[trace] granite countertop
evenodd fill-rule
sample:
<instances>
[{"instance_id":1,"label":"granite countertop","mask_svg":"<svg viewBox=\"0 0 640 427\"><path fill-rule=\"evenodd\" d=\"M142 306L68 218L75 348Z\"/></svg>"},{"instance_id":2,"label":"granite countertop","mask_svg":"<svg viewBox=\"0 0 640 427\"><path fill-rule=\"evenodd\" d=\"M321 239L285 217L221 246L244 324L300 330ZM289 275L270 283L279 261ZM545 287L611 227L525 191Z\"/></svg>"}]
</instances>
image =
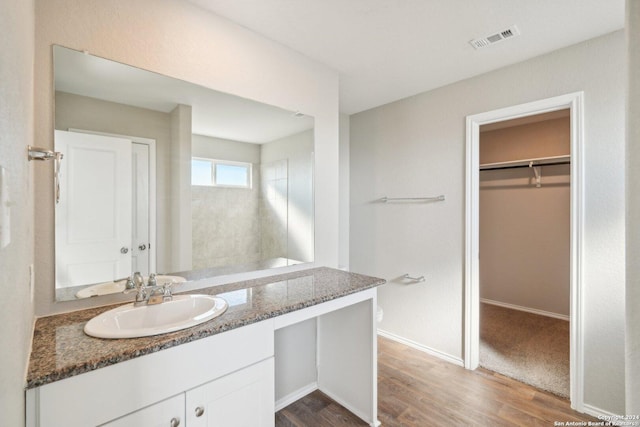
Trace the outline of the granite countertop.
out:
<instances>
[{"instance_id":1,"label":"granite countertop","mask_svg":"<svg viewBox=\"0 0 640 427\"><path fill-rule=\"evenodd\" d=\"M193 270L174 272L167 272L157 273L164 275L180 276L184 278L188 281L197 281L213 277L262 270L266 270L274 268L294 265L303 263L300 261L279 257L242 264L222 267L216 267ZM81 285L56 289L56 299L59 301L70 301L79 300L76 296L77 292L93 285ZM119 300L124 303L124 299ZM113 304L119 303L114 301Z\"/></svg>"},{"instance_id":2,"label":"granite countertop","mask_svg":"<svg viewBox=\"0 0 640 427\"><path fill-rule=\"evenodd\" d=\"M101 307L40 318L36 321L26 383L27 389L36 387L120 362L274 317L381 285L386 282L382 279L323 267L217 286L186 292L191 293L218 295L229 302L229 309L221 316L199 325L176 332L148 337L129 339L101 339L88 336L82 331L86 322L97 315L115 307L113 306Z\"/></svg>"}]
</instances>

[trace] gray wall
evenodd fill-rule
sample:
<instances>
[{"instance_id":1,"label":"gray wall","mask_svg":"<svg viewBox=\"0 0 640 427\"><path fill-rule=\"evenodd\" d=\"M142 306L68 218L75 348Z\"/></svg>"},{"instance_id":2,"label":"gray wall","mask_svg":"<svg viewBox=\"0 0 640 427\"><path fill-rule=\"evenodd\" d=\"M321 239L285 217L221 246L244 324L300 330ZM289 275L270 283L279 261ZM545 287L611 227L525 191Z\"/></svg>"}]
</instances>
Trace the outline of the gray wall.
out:
<instances>
[{"instance_id":1,"label":"gray wall","mask_svg":"<svg viewBox=\"0 0 640 427\"><path fill-rule=\"evenodd\" d=\"M640 414L640 309L640 242L640 171L638 167L640 163L640 101L640 0L627 0L627 17L626 26L628 46L628 73L629 89L627 119L627 205L626 234L627 238L626 303L627 328L626 335L627 340L626 345L627 357L626 414Z\"/></svg>"},{"instance_id":2,"label":"gray wall","mask_svg":"<svg viewBox=\"0 0 640 427\"><path fill-rule=\"evenodd\" d=\"M191 161L192 139L192 107L187 105L179 104L170 112L172 141L170 151L171 176L170 180L171 192L171 265L168 271L184 271L192 269L192 215L190 210L191 206Z\"/></svg>"},{"instance_id":3,"label":"gray wall","mask_svg":"<svg viewBox=\"0 0 640 427\"><path fill-rule=\"evenodd\" d=\"M581 270L585 295L584 348L584 402L588 405L616 413L624 413L624 301L624 214L624 146L625 52L624 33L620 31L517 64L351 116L351 270L387 278L390 282L379 289L379 302L385 314L381 329L458 360L463 357L465 144L465 116L578 91L585 92L585 146L584 249ZM430 204L381 204L371 202L383 196L408 197L428 196L444 194L447 201ZM404 273L426 276L427 282L409 285L396 280Z\"/></svg>"},{"instance_id":4,"label":"gray wall","mask_svg":"<svg viewBox=\"0 0 640 427\"><path fill-rule=\"evenodd\" d=\"M192 137L192 156L232 161L245 162L256 164L260 163L260 145L251 143L230 140L195 134Z\"/></svg>"},{"instance_id":5,"label":"gray wall","mask_svg":"<svg viewBox=\"0 0 640 427\"><path fill-rule=\"evenodd\" d=\"M50 165L40 162L27 162L27 145L34 145L33 134L33 115L34 2L30 0L10 0L2 2L0 52L0 165L5 171L1 186L7 179L8 199L2 199L2 203L9 202L10 218L10 241L6 242L6 223L0 224L5 244L0 247L0 292L4 297L5 303L0 313L0 424L4 426L23 426L25 409L24 396L25 374L30 348L34 317L33 297L30 288L29 266L33 263L33 211L34 207L32 170L38 168L51 171Z\"/></svg>"}]
</instances>

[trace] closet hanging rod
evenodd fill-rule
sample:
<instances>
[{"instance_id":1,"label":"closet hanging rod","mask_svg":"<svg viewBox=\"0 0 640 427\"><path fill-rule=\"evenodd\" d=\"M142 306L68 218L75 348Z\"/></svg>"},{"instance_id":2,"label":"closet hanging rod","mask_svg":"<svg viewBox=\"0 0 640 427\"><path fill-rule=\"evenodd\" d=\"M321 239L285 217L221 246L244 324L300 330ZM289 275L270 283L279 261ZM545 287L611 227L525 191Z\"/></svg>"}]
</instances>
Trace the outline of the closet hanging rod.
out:
<instances>
[{"instance_id":1,"label":"closet hanging rod","mask_svg":"<svg viewBox=\"0 0 640 427\"><path fill-rule=\"evenodd\" d=\"M559 162L538 163L517 165L493 166L481 166L479 171L492 170L512 169L519 168L524 168L537 167L546 166L561 165L570 164L570 161L557 161Z\"/></svg>"},{"instance_id":2,"label":"closet hanging rod","mask_svg":"<svg viewBox=\"0 0 640 427\"><path fill-rule=\"evenodd\" d=\"M480 170L494 170L518 168L551 165L555 165L570 164L571 156L569 155L562 155L560 156L555 156L543 157L524 159L502 162L480 164L479 166Z\"/></svg>"},{"instance_id":3,"label":"closet hanging rod","mask_svg":"<svg viewBox=\"0 0 640 427\"><path fill-rule=\"evenodd\" d=\"M418 202L441 201L445 201L445 196L443 195L432 197L418 197L410 198L406 197L402 198L397 198L383 197L377 200L383 203L394 202Z\"/></svg>"}]
</instances>

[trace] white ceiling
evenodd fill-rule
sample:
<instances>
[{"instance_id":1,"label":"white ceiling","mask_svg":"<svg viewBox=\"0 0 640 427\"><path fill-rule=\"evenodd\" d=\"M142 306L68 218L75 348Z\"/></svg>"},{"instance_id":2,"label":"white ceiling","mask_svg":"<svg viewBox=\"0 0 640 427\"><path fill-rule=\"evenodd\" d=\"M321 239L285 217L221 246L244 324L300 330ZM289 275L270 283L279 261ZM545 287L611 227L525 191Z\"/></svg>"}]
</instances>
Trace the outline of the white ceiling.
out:
<instances>
[{"instance_id":1,"label":"white ceiling","mask_svg":"<svg viewBox=\"0 0 640 427\"><path fill-rule=\"evenodd\" d=\"M293 49L338 71L340 76L341 112L352 114L480 74L623 28L624 24L624 0L189 0L189 1ZM490 35L515 24L520 29L521 36L475 51L468 41Z\"/></svg>"}]
</instances>

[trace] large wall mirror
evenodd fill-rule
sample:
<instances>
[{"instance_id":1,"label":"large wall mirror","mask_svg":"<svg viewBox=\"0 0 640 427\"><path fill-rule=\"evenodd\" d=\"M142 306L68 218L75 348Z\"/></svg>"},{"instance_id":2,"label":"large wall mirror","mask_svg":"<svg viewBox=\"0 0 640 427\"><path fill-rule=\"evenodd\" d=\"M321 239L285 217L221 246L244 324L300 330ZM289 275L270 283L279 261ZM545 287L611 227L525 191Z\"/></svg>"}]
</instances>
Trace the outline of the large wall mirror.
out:
<instances>
[{"instance_id":1,"label":"large wall mirror","mask_svg":"<svg viewBox=\"0 0 640 427\"><path fill-rule=\"evenodd\" d=\"M313 180L314 122L312 117L241 98L59 46L54 46L55 114L55 151L62 153L64 158L55 166L55 283L57 300L69 300L122 292L125 278L138 270L145 276L156 272L163 280L190 281L222 275L313 262L314 256Z\"/></svg>"}]
</instances>

